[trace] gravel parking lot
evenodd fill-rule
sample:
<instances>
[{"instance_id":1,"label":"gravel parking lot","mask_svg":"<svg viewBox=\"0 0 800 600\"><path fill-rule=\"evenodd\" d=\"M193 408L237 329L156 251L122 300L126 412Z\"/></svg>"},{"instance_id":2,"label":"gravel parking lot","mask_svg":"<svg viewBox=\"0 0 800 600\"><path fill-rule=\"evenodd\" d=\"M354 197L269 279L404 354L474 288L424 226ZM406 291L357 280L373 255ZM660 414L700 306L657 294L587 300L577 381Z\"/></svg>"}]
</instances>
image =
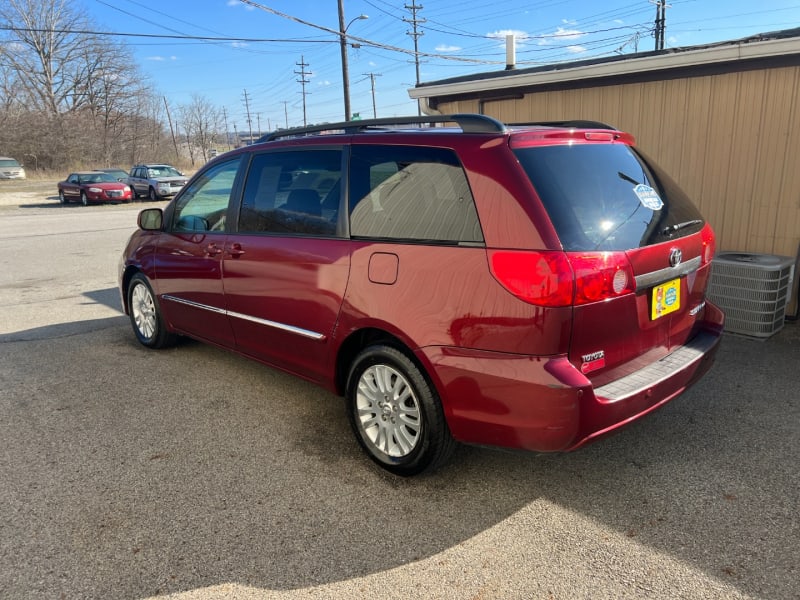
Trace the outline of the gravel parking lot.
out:
<instances>
[{"instance_id":1,"label":"gravel parking lot","mask_svg":"<svg viewBox=\"0 0 800 600\"><path fill-rule=\"evenodd\" d=\"M0 598L363 598L367 597L568 599L581 598L800 598L800 371L800 325L792 322L767 342L726 334L713 371L692 390L628 430L569 455L538 455L463 447L445 469L415 479L398 479L376 468L362 455L349 430L341 400L309 384L230 353L190 341L163 352L140 348L118 306L115 265L141 205L60 207L53 190L13 190L0 184L0 434Z\"/></svg>"}]
</instances>

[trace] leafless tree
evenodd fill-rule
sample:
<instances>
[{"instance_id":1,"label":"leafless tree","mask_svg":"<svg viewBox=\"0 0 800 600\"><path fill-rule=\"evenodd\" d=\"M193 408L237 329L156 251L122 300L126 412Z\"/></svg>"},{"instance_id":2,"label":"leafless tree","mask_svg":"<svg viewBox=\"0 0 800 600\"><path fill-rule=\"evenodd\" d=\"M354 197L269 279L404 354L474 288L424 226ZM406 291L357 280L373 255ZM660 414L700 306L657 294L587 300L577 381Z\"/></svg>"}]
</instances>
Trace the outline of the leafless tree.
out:
<instances>
[{"instance_id":1,"label":"leafless tree","mask_svg":"<svg viewBox=\"0 0 800 600\"><path fill-rule=\"evenodd\" d=\"M86 33L93 30L92 24L70 0L2 0L0 6L0 79L0 107L4 108L0 139L4 151L36 155L39 165L60 168L64 165L79 166L122 164L142 158L148 160L161 154L164 138L163 116L133 59L126 47L100 35Z\"/></svg>"},{"instance_id":2,"label":"leafless tree","mask_svg":"<svg viewBox=\"0 0 800 600\"><path fill-rule=\"evenodd\" d=\"M205 96L194 94L190 104L180 106L179 111L183 125L193 166L195 153L199 151L204 162L209 159L209 151L214 143L219 131L221 119L221 111L214 106Z\"/></svg>"}]
</instances>

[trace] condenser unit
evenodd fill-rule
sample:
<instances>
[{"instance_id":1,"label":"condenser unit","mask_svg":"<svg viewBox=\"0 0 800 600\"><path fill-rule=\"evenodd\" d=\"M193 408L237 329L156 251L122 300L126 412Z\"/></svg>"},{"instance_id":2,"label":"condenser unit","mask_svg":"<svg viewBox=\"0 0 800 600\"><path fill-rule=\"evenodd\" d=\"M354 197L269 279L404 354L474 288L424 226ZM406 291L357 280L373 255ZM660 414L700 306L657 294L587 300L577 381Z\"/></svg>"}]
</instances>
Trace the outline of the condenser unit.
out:
<instances>
[{"instance_id":1,"label":"condenser unit","mask_svg":"<svg viewBox=\"0 0 800 600\"><path fill-rule=\"evenodd\" d=\"M722 309L726 316L725 330L734 333L762 338L767 338L779 331L784 325L786 309L794 273L794 259L789 257L755 253L723 252L713 259L708 298Z\"/></svg>"}]
</instances>

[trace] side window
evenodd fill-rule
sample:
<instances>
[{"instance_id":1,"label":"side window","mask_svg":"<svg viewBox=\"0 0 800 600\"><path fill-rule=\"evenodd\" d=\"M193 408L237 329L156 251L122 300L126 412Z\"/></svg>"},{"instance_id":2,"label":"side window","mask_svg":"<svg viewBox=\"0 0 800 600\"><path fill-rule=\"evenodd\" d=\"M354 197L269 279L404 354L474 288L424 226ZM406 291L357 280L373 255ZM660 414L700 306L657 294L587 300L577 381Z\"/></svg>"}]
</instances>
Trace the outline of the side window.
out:
<instances>
[{"instance_id":1,"label":"side window","mask_svg":"<svg viewBox=\"0 0 800 600\"><path fill-rule=\"evenodd\" d=\"M208 169L184 189L175 206L172 231L179 232L213 231L220 232L225 231L225 221L229 200L240 162L239 157Z\"/></svg>"},{"instance_id":2,"label":"side window","mask_svg":"<svg viewBox=\"0 0 800 600\"><path fill-rule=\"evenodd\" d=\"M351 236L358 237L448 243L470 242L477 243L484 242L473 198L465 174L455 153L449 149L387 146L354 145L352 149L349 203L350 207Z\"/></svg>"},{"instance_id":3,"label":"side window","mask_svg":"<svg viewBox=\"0 0 800 600\"><path fill-rule=\"evenodd\" d=\"M281 151L258 154L253 157L248 173L238 225L239 233L256 233L336 236L340 201L342 153L340 149L313 149L309 150Z\"/></svg>"}]
</instances>

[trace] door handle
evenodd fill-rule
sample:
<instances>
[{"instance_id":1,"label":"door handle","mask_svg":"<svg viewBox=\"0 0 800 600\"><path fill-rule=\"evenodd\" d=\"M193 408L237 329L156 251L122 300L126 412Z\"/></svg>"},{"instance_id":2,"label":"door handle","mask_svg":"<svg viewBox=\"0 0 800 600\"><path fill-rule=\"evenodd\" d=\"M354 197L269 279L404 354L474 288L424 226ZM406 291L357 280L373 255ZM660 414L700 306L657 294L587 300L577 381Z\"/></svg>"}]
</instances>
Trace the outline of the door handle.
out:
<instances>
[{"instance_id":1,"label":"door handle","mask_svg":"<svg viewBox=\"0 0 800 600\"><path fill-rule=\"evenodd\" d=\"M232 258L237 258L245 253L241 246L242 245L238 243L234 243L228 248L228 252Z\"/></svg>"},{"instance_id":2,"label":"door handle","mask_svg":"<svg viewBox=\"0 0 800 600\"><path fill-rule=\"evenodd\" d=\"M205 251L207 256L215 256L220 254L224 251L216 243L212 242L206 246Z\"/></svg>"}]
</instances>

